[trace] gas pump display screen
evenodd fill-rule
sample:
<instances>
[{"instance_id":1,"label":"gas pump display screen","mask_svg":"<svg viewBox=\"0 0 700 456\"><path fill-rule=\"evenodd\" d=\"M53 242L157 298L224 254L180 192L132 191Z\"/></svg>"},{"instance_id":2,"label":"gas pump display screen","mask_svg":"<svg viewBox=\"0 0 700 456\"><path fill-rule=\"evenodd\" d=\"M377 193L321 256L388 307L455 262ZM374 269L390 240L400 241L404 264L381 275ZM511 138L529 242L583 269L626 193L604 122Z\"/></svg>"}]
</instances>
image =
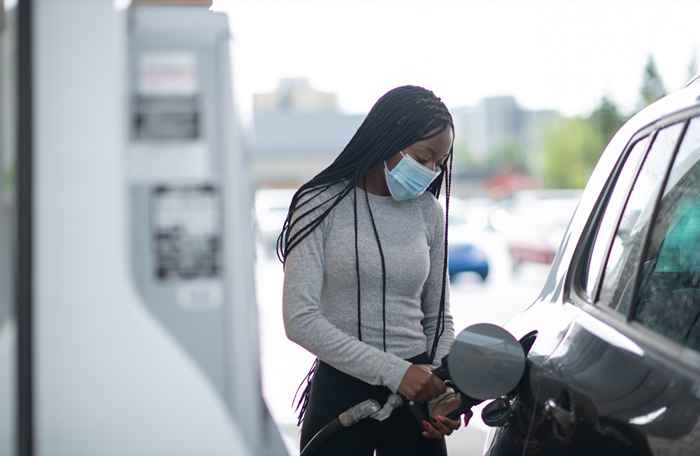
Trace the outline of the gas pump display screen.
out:
<instances>
[{"instance_id":1,"label":"gas pump display screen","mask_svg":"<svg viewBox=\"0 0 700 456\"><path fill-rule=\"evenodd\" d=\"M153 189L151 193L152 223L152 236L155 258L154 264L156 277L161 281L184 280L218 277L220 269L220 233L218 193L212 185L175 187L159 186Z\"/></svg>"}]
</instances>

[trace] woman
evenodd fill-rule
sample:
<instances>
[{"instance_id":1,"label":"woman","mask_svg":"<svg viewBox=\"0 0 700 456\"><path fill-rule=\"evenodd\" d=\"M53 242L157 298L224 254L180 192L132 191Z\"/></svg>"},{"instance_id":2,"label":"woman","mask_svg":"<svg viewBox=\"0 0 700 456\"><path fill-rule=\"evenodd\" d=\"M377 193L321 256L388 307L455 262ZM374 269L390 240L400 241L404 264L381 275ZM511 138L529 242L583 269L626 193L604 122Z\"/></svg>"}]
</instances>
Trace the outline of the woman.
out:
<instances>
[{"instance_id":1,"label":"woman","mask_svg":"<svg viewBox=\"0 0 700 456\"><path fill-rule=\"evenodd\" d=\"M344 410L371 397L383 404L393 391L411 400L428 400L444 392L445 384L430 372L448 352L454 338L453 322L448 308L449 292L446 270L447 220L437 199L444 180L448 214L454 128L451 115L440 99L427 89L405 85L389 91L378 100L348 144L331 165L300 187L293 197L285 224L278 240L278 253L285 266L283 309L287 337L317 356L301 401L301 445L302 449L318 430ZM447 454L443 437L459 427L461 422L443 417L419 424L406 407L400 407L384 422L366 420L333 436L319 453L325 455L371 456L376 449L379 456Z\"/></svg>"}]
</instances>

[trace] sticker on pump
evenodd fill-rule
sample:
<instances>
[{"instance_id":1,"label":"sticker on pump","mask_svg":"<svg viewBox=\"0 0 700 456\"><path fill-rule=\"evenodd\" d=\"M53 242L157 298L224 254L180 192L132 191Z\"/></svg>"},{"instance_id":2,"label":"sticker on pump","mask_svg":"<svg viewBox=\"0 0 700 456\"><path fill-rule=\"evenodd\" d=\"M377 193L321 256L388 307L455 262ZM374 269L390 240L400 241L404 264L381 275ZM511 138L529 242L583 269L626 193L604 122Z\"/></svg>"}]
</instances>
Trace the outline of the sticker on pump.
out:
<instances>
[{"instance_id":1,"label":"sticker on pump","mask_svg":"<svg viewBox=\"0 0 700 456\"><path fill-rule=\"evenodd\" d=\"M181 51L148 51L141 53L137 61L136 92L132 98L132 137L136 140L153 140L157 141L182 140L197 140L201 134L201 118L200 93L197 59L193 52Z\"/></svg>"},{"instance_id":2,"label":"sticker on pump","mask_svg":"<svg viewBox=\"0 0 700 456\"><path fill-rule=\"evenodd\" d=\"M174 280L179 281L218 277L220 273L221 250L218 191L210 184L200 186L180 186L176 187L160 186L154 188L151 195L152 213L152 224L155 260L154 264L156 278L162 281Z\"/></svg>"},{"instance_id":3,"label":"sticker on pump","mask_svg":"<svg viewBox=\"0 0 700 456\"><path fill-rule=\"evenodd\" d=\"M146 51L141 54L139 59L138 94L143 95L168 95L191 96L196 95L199 90L199 86L197 74L197 61L194 53L185 51Z\"/></svg>"}]
</instances>

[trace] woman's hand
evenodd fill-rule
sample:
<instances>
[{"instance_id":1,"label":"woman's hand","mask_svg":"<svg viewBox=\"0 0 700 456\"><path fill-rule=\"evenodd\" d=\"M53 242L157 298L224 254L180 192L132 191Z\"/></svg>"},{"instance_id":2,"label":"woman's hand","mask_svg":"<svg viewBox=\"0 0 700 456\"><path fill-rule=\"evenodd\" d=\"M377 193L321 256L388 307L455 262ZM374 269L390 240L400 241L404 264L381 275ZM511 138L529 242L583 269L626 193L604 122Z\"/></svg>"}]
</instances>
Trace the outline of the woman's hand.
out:
<instances>
[{"instance_id":1,"label":"woman's hand","mask_svg":"<svg viewBox=\"0 0 700 456\"><path fill-rule=\"evenodd\" d=\"M446 389L444 382L438 377L430 372L425 366L419 365L411 365L404 375L399 387L399 391L405 398L415 401L427 401L443 393Z\"/></svg>"},{"instance_id":2,"label":"woman's hand","mask_svg":"<svg viewBox=\"0 0 700 456\"><path fill-rule=\"evenodd\" d=\"M460 420L454 420L441 416L436 416L435 419L430 422L423 420L421 424L423 437L430 439L440 439L447 435L449 435L455 430L459 429L461 425ZM463 414L465 426L468 425L469 421L472 416L471 410L469 410Z\"/></svg>"}]
</instances>

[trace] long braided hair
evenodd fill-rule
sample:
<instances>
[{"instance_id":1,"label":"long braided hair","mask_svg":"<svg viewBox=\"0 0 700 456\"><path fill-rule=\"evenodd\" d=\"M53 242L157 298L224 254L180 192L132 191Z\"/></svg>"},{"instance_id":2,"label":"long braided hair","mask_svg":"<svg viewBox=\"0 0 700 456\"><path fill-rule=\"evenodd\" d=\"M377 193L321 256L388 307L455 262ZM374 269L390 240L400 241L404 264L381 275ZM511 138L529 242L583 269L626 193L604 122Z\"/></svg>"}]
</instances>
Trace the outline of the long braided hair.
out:
<instances>
[{"instance_id":1,"label":"long braided hair","mask_svg":"<svg viewBox=\"0 0 700 456\"><path fill-rule=\"evenodd\" d=\"M372 167L387 160L398 152L415 143L438 135L448 128L455 132L452 116L442 101L433 92L419 86L401 86L387 92L376 102L354 135L342 151L330 165L299 188L294 194L282 229L277 241L277 256L283 264L291 251L319 226L338 203L352 192L353 198L355 242L355 263L357 288L358 339L362 341L361 316L361 290L358 255L357 214L357 186ZM446 189L444 248L442 291L440 301L437 326L430 354L431 362L434 361L439 340L444 330L445 299L447 275L447 232L453 156L453 150L451 145L446 165L441 166L441 172L427 189L438 199L444 180ZM382 271L382 290L383 344L386 352L386 275L384 255L367 193L365 197L380 256ZM306 382L306 387L297 405L302 407L298 418L301 423L307 405L311 379L317 365L316 361L302 383ZM327 190L338 183L344 184L340 190L332 195L326 194Z\"/></svg>"}]
</instances>

